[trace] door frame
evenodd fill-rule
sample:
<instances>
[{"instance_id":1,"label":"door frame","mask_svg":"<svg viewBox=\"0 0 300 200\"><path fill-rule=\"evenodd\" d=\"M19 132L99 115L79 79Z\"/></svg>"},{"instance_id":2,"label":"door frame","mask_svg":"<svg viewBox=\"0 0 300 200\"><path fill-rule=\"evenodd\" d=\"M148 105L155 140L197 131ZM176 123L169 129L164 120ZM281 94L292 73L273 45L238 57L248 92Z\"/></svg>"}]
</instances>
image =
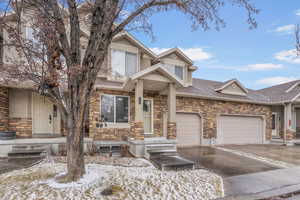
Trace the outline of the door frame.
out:
<instances>
[{"instance_id":1,"label":"door frame","mask_svg":"<svg viewBox=\"0 0 300 200\"><path fill-rule=\"evenodd\" d=\"M276 138L280 137L279 134L279 113L275 112L272 112L272 121L273 119L273 115L275 115L275 128L274 130L272 127L272 138ZM275 130L276 132L276 133L274 136L273 131Z\"/></svg>"},{"instance_id":2,"label":"door frame","mask_svg":"<svg viewBox=\"0 0 300 200\"><path fill-rule=\"evenodd\" d=\"M154 117L153 119L154 113L154 102L152 98L143 98L143 104L145 100L150 101L151 103L151 126L152 132L150 133L146 133L144 129L144 134L147 135L152 135L154 132L154 119L153 121ZM144 109L143 111L143 121L145 125L144 116Z\"/></svg>"}]
</instances>

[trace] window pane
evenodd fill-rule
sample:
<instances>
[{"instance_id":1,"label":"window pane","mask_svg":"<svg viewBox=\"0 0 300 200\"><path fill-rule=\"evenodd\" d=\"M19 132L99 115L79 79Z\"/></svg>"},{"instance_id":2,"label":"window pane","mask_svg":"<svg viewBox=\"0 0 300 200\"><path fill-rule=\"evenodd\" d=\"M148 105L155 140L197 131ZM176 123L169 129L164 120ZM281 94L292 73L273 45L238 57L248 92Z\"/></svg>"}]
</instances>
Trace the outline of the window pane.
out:
<instances>
[{"instance_id":1,"label":"window pane","mask_svg":"<svg viewBox=\"0 0 300 200\"><path fill-rule=\"evenodd\" d=\"M137 55L135 54L126 52L126 73L125 71L126 76L129 76L137 72Z\"/></svg>"},{"instance_id":2,"label":"window pane","mask_svg":"<svg viewBox=\"0 0 300 200\"><path fill-rule=\"evenodd\" d=\"M179 66L175 66L175 73L182 81L183 79L183 67Z\"/></svg>"},{"instance_id":3,"label":"window pane","mask_svg":"<svg viewBox=\"0 0 300 200\"><path fill-rule=\"evenodd\" d=\"M126 97L116 96L116 122L121 122L125 123L126 122L127 124L128 120L128 97Z\"/></svg>"},{"instance_id":4,"label":"window pane","mask_svg":"<svg viewBox=\"0 0 300 200\"><path fill-rule=\"evenodd\" d=\"M124 76L125 74L125 53L124 51L116 50L112 49L111 58L112 67L112 71L113 75L120 76Z\"/></svg>"},{"instance_id":5,"label":"window pane","mask_svg":"<svg viewBox=\"0 0 300 200\"><path fill-rule=\"evenodd\" d=\"M174 74L175 72L175 66L170 64L165 64L166 69L170 72Z\"/></svg>"},{"instance_id":6,"label":"window pane","mask_svg":"<svg viewBox=\"0 0 300 200\"><path fill-rule=\"evenodd\" d=\"M101 118L104 119L105 122L114 122L114 96L108 95L102 95L101 98Z\"/></svg>"}]
</instances>

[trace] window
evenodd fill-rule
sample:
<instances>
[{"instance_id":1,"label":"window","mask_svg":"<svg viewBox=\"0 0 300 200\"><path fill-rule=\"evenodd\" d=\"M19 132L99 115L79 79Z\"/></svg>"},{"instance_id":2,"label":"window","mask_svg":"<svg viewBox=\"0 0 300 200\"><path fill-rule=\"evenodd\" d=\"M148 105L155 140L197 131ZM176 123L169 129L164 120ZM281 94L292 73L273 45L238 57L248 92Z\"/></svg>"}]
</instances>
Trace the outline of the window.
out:
<instances>
[{"instance_id":1,"label":"window","mask_svg":"<svg viewBox=\"0 0 300 200\"><path fill-rule=\"evenodd\" d=\"M129 121L129 97L125 96L104 95L103 95L101 97L101 118L103 118L105 122L118 123L128 123Z\"/></svg>"},{"instance_id":2,"label":"window","mask_svg":"<svg viewBox=\"0 0 300 200\"><path fill-rule=\"evenodd\" d=\"M175 75L178 77L182 80L183 80L183 67L179 66L175 66Z\"/></svg>"},{"instance_id":3,"label":"window","mask_svg":"<svg viewBox=\"0 0 300 200\"><path fill-rule=\"evenodd\" d=\"M34 30L30 27L26 27L26 39L31 40L34 42L36 42L36 40L34 36Z\"/></svg>"},{"instance_id":4,"label":"window","mask_svg":"<svg viewBox=\"0 0 300 200\"><path fill-rule=\"evenodd\" d=\"M183 72L184 68L181 66L180 66L169 64L165 64L166 67L168 71L176 75L179 79L183 80L184 76L184 70Z\"/></svg>"},{"instance_id":5,"label":"window","mask_svg":"<svg viewBox=\"0 0 300 200\"><path fill-rule=\"evenodd\" d=\"M111 57L112 61L112 70L115 75L120 76L129 76L137 72L137 54L128 52L125 51L112 49Z\"/></svg>"}]
</instances>

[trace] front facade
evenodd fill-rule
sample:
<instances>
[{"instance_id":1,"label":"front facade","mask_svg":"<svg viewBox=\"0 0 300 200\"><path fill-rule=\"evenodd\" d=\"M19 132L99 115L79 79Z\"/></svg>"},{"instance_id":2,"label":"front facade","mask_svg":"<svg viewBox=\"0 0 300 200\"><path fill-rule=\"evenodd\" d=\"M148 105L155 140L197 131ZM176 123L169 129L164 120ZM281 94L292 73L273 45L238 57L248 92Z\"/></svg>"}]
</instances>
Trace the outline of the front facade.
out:
<instances>
[{"instance_id":1,"label":"front facade","mask_svg":"<svg viewBox=\"0 0 300 200\"><path fill-rule=\"evenodd\" d=\"M148 141L159 139L183 146L237 144L262 144L267 143L273 138L280 138L287 142L296 138L296 132L300 130L300 86L300 80L256 91L245 88L238 80L234 79L224 82L219 82L193 78L193 72L198 69L193 64L192 60L185 55L180 49L174 48L157 55L126 31L115 37L112 42L105 63L107 70L99 74L89 106L89 122L86 128L88 132L88 137L98 141L114 142L119 141L129 141L134 144L143 144ZM30 88L1 84L0 89L0 131L15 131L18 138L45 137L60 137L64 135L60 114L56 106L47 98L39 95ZM11 50L4 48L4 55L12 56Z\"/></svg>"}]
</instances>

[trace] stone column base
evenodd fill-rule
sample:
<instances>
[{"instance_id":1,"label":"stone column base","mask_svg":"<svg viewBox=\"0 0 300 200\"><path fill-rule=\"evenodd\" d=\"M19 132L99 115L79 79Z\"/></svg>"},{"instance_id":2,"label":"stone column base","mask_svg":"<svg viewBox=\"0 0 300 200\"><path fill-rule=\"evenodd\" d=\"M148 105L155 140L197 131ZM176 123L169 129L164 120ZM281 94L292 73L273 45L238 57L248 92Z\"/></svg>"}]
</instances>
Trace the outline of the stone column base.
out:
<instances>
[{"instance_id":1,"label":"stone column base","mask_svg":"<svg viewBox=\"0 0 300 200\"><path fill-rule=\"evenodd\" d=\"M144 123L142 122L133 122L131 126L131 133L132 137L136 140L144 140Z\"/></svg>"},{"instance_id":2,"label":"stone column base","mask_svg":"<svg viewBox=\"0 0 300 200\"><path fill-rule=\"evenodd\" d=\"M176 128L177 130L176 125L176 123L174 122L168 122L167 131L167 139L176 139L177 134L176 133Z\"/></svg>"},{"instance_id":3,"label":"stone column base","mask_svg":"<svg viewBox=\"0 0 300 200\"><path fill-rule=\"evenodd\" d=\"M292 130L288 129L287 131L286 129L286 135L285 140L286 138L285 145L290 146L294 145L294 141L293 141L296 137L296 132Z\"/></svg>"}]
</instances>

